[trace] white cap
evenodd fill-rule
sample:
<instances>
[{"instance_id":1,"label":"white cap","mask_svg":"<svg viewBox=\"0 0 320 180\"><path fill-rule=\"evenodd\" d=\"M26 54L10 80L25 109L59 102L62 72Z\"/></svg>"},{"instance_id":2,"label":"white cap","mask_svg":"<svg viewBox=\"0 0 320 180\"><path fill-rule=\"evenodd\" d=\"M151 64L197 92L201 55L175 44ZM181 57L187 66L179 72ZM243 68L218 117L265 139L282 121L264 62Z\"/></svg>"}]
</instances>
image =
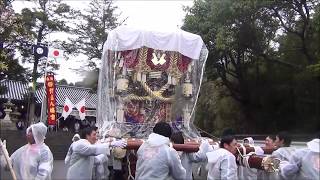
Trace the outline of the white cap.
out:
<instances>
[{"instance_id":1,"label":"white cap","mask_svg":"<svg viewBox=\"0 0 320 180\"><path fill-rule=\"evenodd\" d=\"M247 140L249 141L248 145L253 146L254 146L254 141L252 137L246 137L248 138L244 138L243 141L243 143L246 139Z\"/></svg>"},{"instance_id":2,"label":"white cap","mask_svg":"<svg viewBox=\"0 0 320 180\"><path fill-rule=\"evenodd\" d=\"M307 143L307 147L313 152L320 153L320 139L313 139L313 140Z\"/></svg>"}]
</instances>

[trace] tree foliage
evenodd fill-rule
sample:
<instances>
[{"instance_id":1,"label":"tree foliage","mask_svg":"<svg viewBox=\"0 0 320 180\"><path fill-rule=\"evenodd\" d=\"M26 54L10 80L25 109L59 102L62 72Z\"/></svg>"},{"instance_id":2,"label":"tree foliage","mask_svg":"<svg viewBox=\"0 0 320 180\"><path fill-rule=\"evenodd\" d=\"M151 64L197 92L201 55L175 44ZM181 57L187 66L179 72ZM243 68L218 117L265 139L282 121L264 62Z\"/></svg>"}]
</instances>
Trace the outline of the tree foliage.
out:
<instances>
[{"instance_id":1,"label":"tree foliage","mask_svg":"<svg viewBox=\"0 0 320 180\"><path fill-rule=\"evenodd\" d=\"M93 69L97 67L97 61L100 61L102 55L103 45L107 39L108 33L111 30L117 27L120 23L118 20L118 16L120 16L116 14L117 7L113 5L113 1L109 0L92 0L89 5L85 10L79 11L74 11L72 15L72 19L75 20L70 32L74 37L68 38L68 41L64 41L63 46L66 50L66 52L72 54L73 56L81 54L85 54L88 60L84 61L86 67Z\"/></svg>"},{"instance_id":2,"label":"tree foliage","mask_svg":"<svg viewBox=\"0 0 320 180\"><path fill-rule=\"evenodd\" d=\"M97 90L98 80L98 67L101 60L103 49L103 45L107 39L109 31L115 28L120 25L123 21L118 21L119 14L116 13L117 7L113 5L113 0L92 0L87 8L83 11L74 11L72 17L76 20L72 27L70 33L75 36L68 38L68 41L63 41L63 46L67 53L73 56L84 54L86 58L83 62L84 64L81 68L82 73L85 77L82 82L78 82L74 85L79 86L93 88L93 90Z\"/></svg>"},{"instance_id":3,"label":"tree foliage","mask_svg":"<svg viewBox=\"0 0 320 180\"><path fill-rule=\"evenodd\" d=\"M41 58L32 54L31 47L32 43L39 44L47 44L50 40L50 33L57 32L68 32L68 27L65 22L70 11L70 7L64 3L61 3L61 0L38 0L34 2L36 7L32 8L24 8L18 16L20 17L20 24L25 34L22 38L17 38L16 41L15 46L19 51L22 57L21 59L23 63L26 62L32 64L32 68L31 77L33 85L30 97L34 97L30 101L29 121L33 121L34 117L35 107L35 103L34 94L36 89L37 79L43 75L45 71L46 62L47 59L44 57ZM49 72L51 70L58 69L58 65L54 62L48 61Z\"/></svg>"},{"instance_id":4,"label":"tree foliage","mask_svg":"<svg viewBox=\"0 0 320 180\"><path fill-rule=\"evenodd\" d=\"M68 83L66 79L61 79L62 80L58 81L58 84L61 85L68 85Z\"/></svg>"},{"instance_id":5,"label":"tree foliage","mask_svg":"<svg viewBox=\"0 0 320 180\"><path fill-rule=\"evenodd\" d=\"M27 8L22 9L21 14L21 23L26 32L29 36L21 41L19 48L23 57L21 61L31 63L33 64L32 73L32 80L35 88L36 80L44 73L44 69L46 62L46 58L38 58L37 56L33 56L29 46L25 46L25 42L33 42L47 44L50 40L50 33L57 32L68 32L68 27L65 22L68 17L69 12L71 11L69 6L65 3L61 3L61 0L36 0L35 3L37 7L31 9ZM49 62L49 67L54 69L58 69L58 65L54 62ZM51 44L48 45L51 46Z\"/></svg>"},{"instance_id":6,"label":"tree foliage","mask_svg":"<svg viewBox=\"0 0 320 180\"><path fill-rule=\"evenodd\" d=\"M21 17L14 13L11 5L11 1L0 1L0 25L1 23L0 32L0 70L4 77L9 79L22 81L26 81L28 78L26 69L21 66L16 58L14 57L15 53L15 45L18 39L22 38L26 36L22 26L19 22L21 21Z\"/></svg>"},{"instance_id":7,"label":"tree foliage","mask_svg":"<svg viewBox=\"0 0 320 180\"><path fill-rule=\"evenodd\" d=\"M319 2L310 0L280 1L254 0L248 1L226 0L195 0L193 7L186 8L187 14L185 18L183 29L201 35L209 50L209 55L206 67L206 74L210 83L222 84L223 86L213 86L212 92L204 85L201 92L216 98L212 101L200 100L198 106L198 122L202 122L204 117L211 117L212 124L211 128L217 132L227 126L234 127L240 132L249 133L260 132L270 132L285 129L301 131L316 130L320 125L315 119L319 116L318 108L320 102L319 91L319 50ZM301 128L302 120L306 121L313 126ZM207 116L207 112L214 112L214 115ZM228 94L224 91L226 87ZM224 108L229 109L225 112Z\"/></svg>"}]
</instances>

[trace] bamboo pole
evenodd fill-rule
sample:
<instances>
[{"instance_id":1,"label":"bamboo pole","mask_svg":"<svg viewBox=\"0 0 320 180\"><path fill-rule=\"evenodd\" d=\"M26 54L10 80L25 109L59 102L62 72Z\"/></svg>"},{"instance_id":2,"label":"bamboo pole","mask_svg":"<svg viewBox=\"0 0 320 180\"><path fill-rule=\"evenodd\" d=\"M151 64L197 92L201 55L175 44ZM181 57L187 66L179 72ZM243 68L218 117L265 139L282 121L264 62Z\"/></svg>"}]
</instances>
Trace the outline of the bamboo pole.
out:
<instances>
[{"instance_id":1,"label":"bamboo pole","mask_svg":"<svg viewBox=\"0 0 320 180\"><path fill-rule=\"evenodd\" d=\"M7 149L3 146L5 145L3 144L1 139L0 138L0 143L2 151L5 157L7 163L7 167L8 166L13 179L13 180L17 180L16 176L11 163L8 153Z\"/></svg>"}]
</instances>

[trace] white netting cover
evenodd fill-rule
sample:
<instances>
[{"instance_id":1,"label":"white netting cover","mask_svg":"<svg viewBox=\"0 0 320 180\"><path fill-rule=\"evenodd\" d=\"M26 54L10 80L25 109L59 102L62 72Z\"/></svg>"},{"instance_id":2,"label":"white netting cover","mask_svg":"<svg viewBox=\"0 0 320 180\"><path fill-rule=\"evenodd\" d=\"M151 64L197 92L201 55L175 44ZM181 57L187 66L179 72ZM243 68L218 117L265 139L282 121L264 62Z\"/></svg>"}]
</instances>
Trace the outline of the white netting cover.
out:
<instances>
[{"instance_id":1,"label":"white netting cover","mask_svg":"<svg viewBox=\"0 0 320 180\"><path fill-rule=\"evenodd\" d=\"M165 121L171 124L174 131L181 131L188 137L193 138L199 136L198 132L194 127L193 122L195 115L195 107L197 100L203 75L205 63L208 52L200 36L180 30L173 32L166 32L150 31L130 28L125 26L120 26L109 33L108 38L104 46L101 71L99 76L98 93L97 118L97 126L103 134L109 133L114 136L144 138L148 136L152 131L154 124L160 121Z\"/></svg>"}]
</instances>

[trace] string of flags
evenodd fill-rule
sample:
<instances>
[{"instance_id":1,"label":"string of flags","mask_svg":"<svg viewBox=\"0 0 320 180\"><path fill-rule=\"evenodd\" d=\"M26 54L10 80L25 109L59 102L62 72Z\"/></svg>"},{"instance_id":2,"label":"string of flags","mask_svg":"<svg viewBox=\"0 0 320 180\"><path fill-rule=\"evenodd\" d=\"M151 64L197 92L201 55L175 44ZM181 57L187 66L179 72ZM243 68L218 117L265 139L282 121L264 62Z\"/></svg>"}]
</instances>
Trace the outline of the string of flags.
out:
<instances>
[{"instance_id":1,"label":"string of flags","mask_svg":"<svg viewBox=\"0 0 320 180\"><path fill-rule=\"evenodd\" d=\"M79 112L79 114L80 120L84 120L86 115L85 112L85 98L81 100L81 101L74 105L70 100L67 96L63 107L62 118L63 116L65 120L68 116L69 116L73 109L74 108L76 108Z\"/></svg>"}]
</instances>

